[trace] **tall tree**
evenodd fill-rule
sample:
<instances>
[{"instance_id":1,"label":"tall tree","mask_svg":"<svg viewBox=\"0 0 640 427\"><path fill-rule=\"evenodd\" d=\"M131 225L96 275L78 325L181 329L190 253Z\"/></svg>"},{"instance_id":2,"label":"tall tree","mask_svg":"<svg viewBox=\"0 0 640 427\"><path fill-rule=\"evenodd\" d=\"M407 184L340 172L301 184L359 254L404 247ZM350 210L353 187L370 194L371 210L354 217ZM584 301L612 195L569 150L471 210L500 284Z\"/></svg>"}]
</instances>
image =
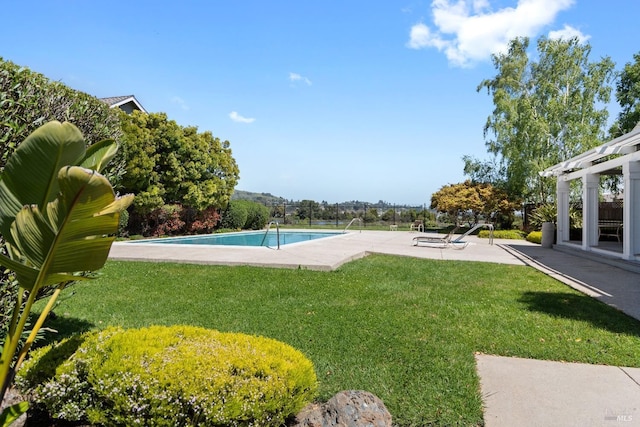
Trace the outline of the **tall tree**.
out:
<instances>
[{"instance_id":1,"label":"tall tree","mask_svg":"<svg viewBox=\"0 0 640 427\"><path fill-rule=\"evenodd\" d=\"M221 208L226 206L237 182L239 174L237 165L232 155L229 142L216 138L209 132L199 133L195 127L182 127L162 113L145 114L135 110L131 115L122 114L121 119L124 133L123 142L127 160L127 169L123 179L124 191L137 193L134 205L139 213L145 214L165 204L179 204L200 211L210 208Z\"/></svg>"},{"instance_id":2,"label":"tall tree","mask_svg":"<svg viewBox=\"0 0 640 427\"><path fill-rule=\"evenodd\" d=\"M462 222L467 222L471 225L476 225L481 216L493 222L497 221L504 222L505 218L513 217L513 213L520 205L519 201L511 199L505 191L486 183L474 183L469 180L462 183L445 185L431 195L431 208L448 215L458 225Z\"/></svg>"},{"instance_id":3,"label":"tall tree","mask_svg":"<svg viewBox=\"0 0 640 427\"><path fill-rule=\"evenodd\" d=\"M601 143L605 135L604 129L608 116L607 109L599 107L608 102L610 98L614 64L608 56L596 62L589 62L590 44L581 44L577 38L569 40L548 39L543 37L537 41L536 62L529 57L529 38L518 38L511 41L507 53L492 56L497 75L493 78L482 81L478 87L478 91L485 89L493 98L495 108L487 120L484 129L484 134L488 151L496 157L504 171L504 180L507 191L528 201L541 202L552 199L555 193L552 182L545 181L537 173L548 167L582 152ZM467 158L465 170L476 171L481 170L482 162Z\"/></svg>"},{"instance_id":4,"label":"tall tree","mask_svg":"<svg viewBox=\"0 0 640 427\"><path fill-rule=\"evenodd\" d=\"M616 87L616 98L621 108L621 110L616 121L610 131L612 138L620 136L632 130L640 121L640 53L636 53L633 57L635 62L626 64L619 76Z\"/></svg>"}]
</instances>

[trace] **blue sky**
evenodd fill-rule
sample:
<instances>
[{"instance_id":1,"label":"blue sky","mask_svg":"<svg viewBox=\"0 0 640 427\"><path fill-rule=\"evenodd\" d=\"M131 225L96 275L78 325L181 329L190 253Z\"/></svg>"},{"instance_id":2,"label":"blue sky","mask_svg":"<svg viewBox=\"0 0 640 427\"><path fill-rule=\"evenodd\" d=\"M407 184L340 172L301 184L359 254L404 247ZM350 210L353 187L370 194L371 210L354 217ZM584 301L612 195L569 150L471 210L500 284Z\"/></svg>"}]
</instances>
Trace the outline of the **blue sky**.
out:
<instances>
[{"instance_id":1,"label":"blue sky","mask_svg":"<svg viewBox=\"0 0 640 427\"><path fill-rule=\"evenodd\" d=\"M503 50L508 40L516 36L578 36L592 45L591 61L610 55L619 71L638 52L640 3L633 0L523 0L395 1L359 0L288 1L280 0L159 2L155 1L36 1L4 3L0 56L76 89L100 97L134 94L149 112L164 112L182 126L196 126L230 142L241 176L237 189L273 194L295 200L308 199L333 203L350 200L420 205L430 203L431 194L444 185L464 181L462 155L488 158L482 128L493 107L489 94L475 91L482 80L496 75L489 55ZM609 107L612 118L619 112L614 100Z\"/></svg>"}]
</instances>

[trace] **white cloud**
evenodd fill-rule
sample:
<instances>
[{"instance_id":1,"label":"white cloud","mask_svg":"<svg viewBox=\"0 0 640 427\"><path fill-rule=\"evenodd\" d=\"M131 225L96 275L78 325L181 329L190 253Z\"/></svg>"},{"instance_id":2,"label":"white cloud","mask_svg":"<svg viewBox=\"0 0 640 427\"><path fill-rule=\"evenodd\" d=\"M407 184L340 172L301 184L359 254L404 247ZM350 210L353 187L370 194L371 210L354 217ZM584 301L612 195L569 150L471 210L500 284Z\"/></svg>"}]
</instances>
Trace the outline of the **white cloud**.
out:
<instances>
[{"instance_id":1,"label":"white cloud","mask_svg":"<svg viewBox=\"0 0 640 427\"><path fill-rule=\"evenodd\" d=\"M171 100L171 102L176 104L183 110L189 110L190 108L185 101L181 98L177 96L174 96Z\"/></svg>"},{"instance_id":2,"label":"white cloud","mask_svg":"<svg viewBox=\"0 0 640 427\"><path fill-rule=\"evenodd\" d=\"M590 36L584 34L579 30L566 24L562 30L550 31L548 37L551 39L561 39L568 40L576 38L582 43L586 42L590 37Z\"/></svg>"},{"instance_id":3,"label":"white cloud","mask_svg":"<svg viewBox=\"0 0 640 427\"><path fill-rule=\"evenodd\" d=\"M232 111L229 115L229 116L234 122L243 123L251 123L255 121L255 118L247 118L240 115L235 111Z\"/></svg>"},{"instance_id":4,"label":"white cloud","mask_svg":"<svg viewBox=\"0 0 640 427\"><path fill-rule=\"evenodd\" d=\"M312 86L312 82L306 77L299 75L301 74L290 72L289 75L289 80L292 82L302 81L308 85L308 86Z\"/></svg>"},{"instance_id":5,"label":"white cloud","mask_svg":"<svg viewBox=\"0 0 640 427\"><path fill-rule=\"evenodd\" d=\"M552 24L558 13L572 6L576 0L518 0L516 7L504 7L494 11L489 0L433 0L431 4L433 16L433 28L421 23L415 24L411 29L407 47L414 49L435 48L444 53L452 65L464 67L479 61L488 60L492 54L505 52L509 41L516 37L534 37L546 26ZM573 28L565 25L565 30Z\"/></svg>"}]
</instances>

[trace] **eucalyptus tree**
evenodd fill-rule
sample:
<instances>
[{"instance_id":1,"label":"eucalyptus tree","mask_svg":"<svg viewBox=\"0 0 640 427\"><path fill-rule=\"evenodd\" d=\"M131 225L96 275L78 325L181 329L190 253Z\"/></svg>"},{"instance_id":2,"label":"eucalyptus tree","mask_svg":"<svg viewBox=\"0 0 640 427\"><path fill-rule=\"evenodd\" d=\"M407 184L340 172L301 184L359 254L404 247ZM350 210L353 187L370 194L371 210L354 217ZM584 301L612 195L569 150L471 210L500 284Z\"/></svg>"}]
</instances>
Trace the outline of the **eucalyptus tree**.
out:
<instances>
[{"instance_id":1,"label":"eucalyptus tree","mask_svg":"<svg viewBox=\"0 0 640 427\"><path fill-rule=\"evenodd\" d=\"M633 55L634 62L627 63L619 75L616 86L616 97L621 109L616 121L610 131L612 138L620 136L632 130L640 121L640 52Z\"/></svg>"},{"instance_id":2,"label":"eucalyptus tree","mask_svg":"<svg viewBox=\"0 0 640 427\"><path fill-rule=\"evenodd\" d=\"M531 202L542 202L552 199L554 193L551 181L543 181L538 172L558 162L578 154L601 143L605 136L604 129L609 115L604 105L610 100L614 63L606 56L595 62L589 62L590 45L575 38L568 40L541 38L537 42L537 52L529 53L529 38L516 38L510 42L507 52L491 56L497 73L493 78L484 80L478 85L477 91L485 90L493 97L494 109L484 125L484 135L488 152L495 156L500 167L504 168L504 187L510 193ZM465 171L482 171L482 162L466 157Z\"/></svg>"}]
</instances>

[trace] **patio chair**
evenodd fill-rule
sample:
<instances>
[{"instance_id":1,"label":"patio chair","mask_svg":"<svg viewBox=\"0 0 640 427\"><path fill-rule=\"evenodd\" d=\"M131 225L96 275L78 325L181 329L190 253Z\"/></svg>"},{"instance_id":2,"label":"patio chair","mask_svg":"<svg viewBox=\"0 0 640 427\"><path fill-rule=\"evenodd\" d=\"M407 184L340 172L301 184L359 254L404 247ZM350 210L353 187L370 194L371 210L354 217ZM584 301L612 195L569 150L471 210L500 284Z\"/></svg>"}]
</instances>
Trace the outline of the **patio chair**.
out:
<instances>
[{"instance_id":1,"label":"patio chair","mask_svg":"<svg viewBox=\"0 0 640 427\"><path fill-rule=\"evenodd\" d=\"M448 234L440 236L436 235L425 235L417 236L413 238L413 246L424 246L436 248L444 248L451 247L455 249L463 249L467 247L469 243L460 240L459 238L454 240L452 239L454 234L458 230L459 226L455 226Z\"/></svg>"},{"instance_id":2,"label":"patio chair","mask_svg":"<svg viewBox=\"0 0 640 427\"><path fill-rule=\"evenodd\" d=\"M422 220L415 220L410 226L410 231L415 231L424 232L424 225Z\"/></svg>"}]
</instances>

